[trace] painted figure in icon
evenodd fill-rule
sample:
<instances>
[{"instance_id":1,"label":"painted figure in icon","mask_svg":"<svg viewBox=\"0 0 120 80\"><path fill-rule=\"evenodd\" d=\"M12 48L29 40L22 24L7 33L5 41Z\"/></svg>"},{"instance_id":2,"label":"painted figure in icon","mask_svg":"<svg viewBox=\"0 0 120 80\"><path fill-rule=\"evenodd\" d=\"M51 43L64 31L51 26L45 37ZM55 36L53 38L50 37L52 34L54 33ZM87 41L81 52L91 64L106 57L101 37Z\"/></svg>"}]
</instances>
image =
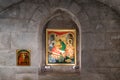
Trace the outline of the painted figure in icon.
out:
<instances>
[{"instance_id":1,"label":"painted figure in icon","mask_svg":"<svg viewBox=\"0 0 120 80\"><path fill-rule=\"evenodd\" d=\"M18 59L17 62L18 60L17 64L20 65L30 65L30 55L29 51L25 50L21 50L17 52L18 58Z\"/></svg>"}]
</instances>

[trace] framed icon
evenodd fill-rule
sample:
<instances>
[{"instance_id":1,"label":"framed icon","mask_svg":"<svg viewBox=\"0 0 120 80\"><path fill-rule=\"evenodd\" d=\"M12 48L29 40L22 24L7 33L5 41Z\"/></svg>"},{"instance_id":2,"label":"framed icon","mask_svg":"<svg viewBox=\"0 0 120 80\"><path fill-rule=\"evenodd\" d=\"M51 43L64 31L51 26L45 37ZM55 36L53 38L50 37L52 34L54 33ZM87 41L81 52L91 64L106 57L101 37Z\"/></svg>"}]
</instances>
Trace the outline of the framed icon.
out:
<instances>
[{"instance_id":1,"label":"framed icon","mask_svg":"<svg viewBox=\"0 0 120 80\"><path fill-rule=\"evenodd\" d=\"M22 49L17 49L16 52L17 57L16 55L17 59L17 65L20 66L30 66L30 53L31 51L30 50Z\"/></svg>"},{"instance_id":2,"label":"framed icon","mask_svg":"<svg viewBox=\"0 0 120 80\"><path fill-rule=\"evenodd\" d=\"M74 29L59 29L61 30L55 29L46 29L46 65L76 65L76 30Z\"/></svg>"}]
</instances>

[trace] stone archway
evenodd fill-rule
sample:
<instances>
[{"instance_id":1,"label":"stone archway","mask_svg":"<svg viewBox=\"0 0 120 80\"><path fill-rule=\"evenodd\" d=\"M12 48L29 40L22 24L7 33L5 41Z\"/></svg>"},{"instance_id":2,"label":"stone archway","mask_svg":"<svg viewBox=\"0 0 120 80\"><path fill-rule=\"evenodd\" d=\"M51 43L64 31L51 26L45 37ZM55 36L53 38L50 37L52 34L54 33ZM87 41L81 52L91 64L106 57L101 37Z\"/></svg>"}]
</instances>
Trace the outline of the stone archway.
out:
<instances>
[{"instance_id":1,"label":"stone archway","mask_svg":"<svg viewBox=\"0 0 120 80\"><path fill-rule=\"evenodd\" d=\"M76 29L77 33L77 48L76 46L77 50L76 48L77 52L76 50L77 54L77 62L76 66L79 66L79 70L77 71L80 71L81 67L81 28L80 24L78 20L75 16L75 15L71 13L71 12L66 9L60 8L56 8L55 10L54 8L52 15L50 15L50 17L45 21L43 26L42 29L42 45L41 43L42 47L42 52L41 56L42 54L41 66L45 66L46 65L45 62L45 31L47 28L51 28L52 30L52 28L61 29ZM68 71L69 73L69 71L74 72L75 70L74 71L73 66L56 66L58 67L54 66L51 66L53 70L54 71L58 71L62 72L60 71L64 72ZM62 71L61 69L62 67Z\"/></svg>"}]
</instances>

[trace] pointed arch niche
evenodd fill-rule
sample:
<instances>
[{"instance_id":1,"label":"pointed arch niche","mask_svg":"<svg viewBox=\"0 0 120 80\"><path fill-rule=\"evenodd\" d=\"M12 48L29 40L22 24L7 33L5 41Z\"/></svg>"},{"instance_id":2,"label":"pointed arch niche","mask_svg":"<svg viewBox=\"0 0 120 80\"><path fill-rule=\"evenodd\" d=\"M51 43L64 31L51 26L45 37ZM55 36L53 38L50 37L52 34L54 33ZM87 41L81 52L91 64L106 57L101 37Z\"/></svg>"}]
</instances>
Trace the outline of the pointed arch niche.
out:
<instances>
[{"instance_id":1,"label":"pointed arch niche","mask_svg":"<svg viewBox=\"0 0 120 80\"><path fill-rule=\"evenodd\" d=\"M45 23L44 27L43 25L42 36L42 59L41 63L43 67L44 66L46 65L46 51L45 53L46 49L46 36L45 32L46 34L46 29L76 29L76 64L77 68L79 65L79 69L77 69L77 71L80 71L81 69L81 28L80 24L78 20L75 16L76 15L74 15L69 11L68 10L59 8L60 9L55 9L53 12L53 13L48 19ZM60 66L51 65L50 68L51 66L52 71L59 72L72 72L76 71L74 68L73 70L74 66L73 65L69 65L65 66L61 65L63 66L58 65Z\"/></svg>"}]
</instances>

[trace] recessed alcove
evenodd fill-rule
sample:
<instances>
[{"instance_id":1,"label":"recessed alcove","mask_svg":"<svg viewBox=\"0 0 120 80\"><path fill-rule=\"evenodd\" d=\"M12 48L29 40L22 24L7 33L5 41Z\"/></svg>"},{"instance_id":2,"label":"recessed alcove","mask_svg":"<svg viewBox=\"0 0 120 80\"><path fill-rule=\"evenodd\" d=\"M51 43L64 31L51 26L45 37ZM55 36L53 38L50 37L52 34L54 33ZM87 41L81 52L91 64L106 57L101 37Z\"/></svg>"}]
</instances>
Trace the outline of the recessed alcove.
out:
<instances>
[{"instance_id":1,"label":"recessed alcove","mask_svg":"<svg viewBox=\"0 0 120 80\"><path fill-rule=\"evenodd\" d=\"M58 66L54 65L50 65L50 69L51 67L52 71L57 72L77 72L75 71L80 72L81 61L79 60L81 59L80 52L80 44L79 46L80 42L80 35L81 35L78 27L76 23L72 18L72 16L68 13L59 9L57 10L53 13L55 15L50 17L53 17L51 18L45 23L44 28L42 34L42 51L43 49L42 54L42 66L47 66L46 63L46 45L45 47L46 43L46 36L45 32L46 34L46 29L56 29L60 30L58 29L64 29L62 30L67 29L75 29L76 31L76 65L56 65ZM80 67L76 69L77 70L73 69L74 67L75 66Z\"/></svg>"}]
</instances>

